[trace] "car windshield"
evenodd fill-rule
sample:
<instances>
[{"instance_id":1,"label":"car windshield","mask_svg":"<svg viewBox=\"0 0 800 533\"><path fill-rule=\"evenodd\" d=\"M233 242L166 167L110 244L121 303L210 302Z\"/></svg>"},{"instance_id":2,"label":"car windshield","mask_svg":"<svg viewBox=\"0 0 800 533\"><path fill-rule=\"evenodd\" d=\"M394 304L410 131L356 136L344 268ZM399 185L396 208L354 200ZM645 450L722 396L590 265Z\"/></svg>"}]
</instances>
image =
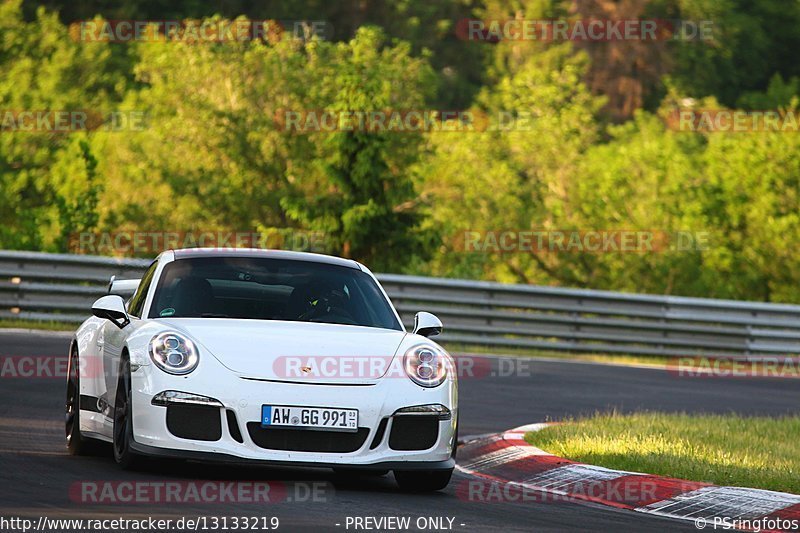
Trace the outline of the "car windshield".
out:
<instances>
[{"instance_id":1,"label":"car windshield","mask_svg":"<svg viewBox=\"0 0 800 533\"><path fill-rule=\"evenodd\" d=\"M149 318L227 318L296 321L354 325L399 330L403 330L390 305L371 276L355 268L308 261L262 258L221 257L179 259L170 263L165 267L159 280L149 314Z\"/></svg>"}]
</instances>

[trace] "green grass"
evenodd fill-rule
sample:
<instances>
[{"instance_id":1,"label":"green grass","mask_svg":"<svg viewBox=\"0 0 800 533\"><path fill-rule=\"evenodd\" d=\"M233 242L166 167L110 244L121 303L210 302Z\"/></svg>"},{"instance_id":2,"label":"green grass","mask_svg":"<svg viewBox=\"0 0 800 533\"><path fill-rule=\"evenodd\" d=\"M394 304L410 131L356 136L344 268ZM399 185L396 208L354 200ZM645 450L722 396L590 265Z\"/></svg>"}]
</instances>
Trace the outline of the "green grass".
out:
<instances>
[{"instance_id":1,"label":"green grass","mask_svg":"<svg viewBox=\"0 0 800 533\"><path fill-rule=\"evenodd\" d=\"M629 365L643 365L659 367L664 367L674 358L666 356L633 355L621 354L586 353L561 352L512 347L498 349L477 345L468 345L456 343L447 343L445 347L450 352L455 354L464 353L509 355L523 357L554 359L559 359Z\"/></svg>"},{"instance_id":2,"label":"green grass","mask_svg":"<svg viewBox=\"0 0 800 533\"><path fill-rule=\"evenodd\" d=\"M78 324L72 324L63 322L51 321L41 321L14 319L0 319L0 329L16 328L23 329L48 330L55 331L74 331L77 327Z\"/></svg>"},{"instance_id":3,"label":"green grass","mask_svg":"<svg viewBox=\"0 0 800 533\"><path fill-rule=\"evenodd\" d=\"M646 413L627 415L612 413L574 420L525 435L528 442L555 455L585 463L615 469L647 473L724 485L758 488L800 494L800 416L776 418L756 417Z\"/></svg>"}]
</instances>

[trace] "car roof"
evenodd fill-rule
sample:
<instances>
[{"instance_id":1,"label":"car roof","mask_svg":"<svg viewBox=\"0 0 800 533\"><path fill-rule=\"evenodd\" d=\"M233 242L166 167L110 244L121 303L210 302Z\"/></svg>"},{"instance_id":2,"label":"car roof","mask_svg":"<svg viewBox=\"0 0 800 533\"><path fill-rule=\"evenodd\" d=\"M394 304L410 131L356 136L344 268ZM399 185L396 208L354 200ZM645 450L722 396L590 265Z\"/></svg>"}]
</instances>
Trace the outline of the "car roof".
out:
<instances>
[{"instance_id":1,"label":"car roof","mask_svg":"<svg viewBox=\"0 0 800 533\"><path fill-rule=\"evenodd\" d=\"M172 250L176 260L195 258L225 257L265 258L322 263L352 268L360 270L360 266L356 261L328 255L305 252L282 250L247 248L187 248Z\"/></svg>"}]
</instances>

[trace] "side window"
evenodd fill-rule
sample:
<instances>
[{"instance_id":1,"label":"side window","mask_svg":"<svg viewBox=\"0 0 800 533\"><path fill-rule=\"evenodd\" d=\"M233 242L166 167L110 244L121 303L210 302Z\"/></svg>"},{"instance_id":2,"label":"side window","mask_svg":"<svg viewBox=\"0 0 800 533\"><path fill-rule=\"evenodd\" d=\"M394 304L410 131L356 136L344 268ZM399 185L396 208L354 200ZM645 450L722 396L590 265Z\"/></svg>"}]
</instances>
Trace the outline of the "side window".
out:
<instances>
[{"instance_id":1,"label":"side window","mask_svg":"<svg viewBox=\"0 0 800 533\"><path fill-rule=\"evenodd\" d=\"M147 294L157 267L157 261L156 261L150 265L150 266L142 278L137 291L129 302L128 313L136 317L141 317L141 313L146 299Z\"/></svg>"}]
</instances>

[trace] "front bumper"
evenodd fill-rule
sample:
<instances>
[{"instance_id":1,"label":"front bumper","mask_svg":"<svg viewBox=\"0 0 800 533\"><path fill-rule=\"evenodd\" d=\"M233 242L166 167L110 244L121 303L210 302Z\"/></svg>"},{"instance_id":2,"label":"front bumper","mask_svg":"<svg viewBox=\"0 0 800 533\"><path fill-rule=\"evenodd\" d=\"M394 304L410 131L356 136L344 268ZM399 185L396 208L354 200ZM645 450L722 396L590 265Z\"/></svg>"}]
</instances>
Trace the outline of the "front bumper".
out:
<instances>
[{"instance_id":1,"label":"front bumper","mask_svg":"<svg viewBox=\"0 0 800 533\"><path fill-rule=\"evenodd\" d=\"M388 377L369 385L327 385L265 381L241 378L210 357L196 371L186 376L174 376L164 373L151 364L141 365L132 375L132 383L134 450L145 455L241 463L264 463L330 467L343 466L370 469L449 469L454 466L453 455L457 422L457 385L450 379L434 389L420 387L407 378ZM362 444L355 451L340 453L267 449L256 445L248 430L248 423L260 422L263 404L320 407L356 408L359 412L359 426L368 432ZM169 431L167 421L167 407L152 405L153 396L166 390L175 390L214 398L223 405L217 408L222 430L219 440L208 441L179 438ZM390 447L390 436L396 417L391 416L400 409L424 404L442 404L452 412L451 419L438 421L438 436L432 446L424 450L395 450ZM231 434L228 411L232 411L238 424L241 443ZM381 439L376 439L382 419L388 419Z\"/></svg>"},{"instance_id":2,"label":"front bumper","mask_svg":"<svg viewBox=\"0 0 800 533\"><path fill-rule=\"evenodd\" d=\"M350 469L369 471L374 470L378 471L399 469L404 470L423 470L427 471L440 470L450 470L455 467L456 461L453 457L443 461L386 461L377 463L365 464L331 463L319 462L254 459L249 459L221 453L167 449L133 443L131 447L136 453L152 457L165 458L171 458L212 463L220 463L234 465L246 465L261 466L268 465L325 468L335 468L345 466Z\"/></svg>"}]
</instances>

